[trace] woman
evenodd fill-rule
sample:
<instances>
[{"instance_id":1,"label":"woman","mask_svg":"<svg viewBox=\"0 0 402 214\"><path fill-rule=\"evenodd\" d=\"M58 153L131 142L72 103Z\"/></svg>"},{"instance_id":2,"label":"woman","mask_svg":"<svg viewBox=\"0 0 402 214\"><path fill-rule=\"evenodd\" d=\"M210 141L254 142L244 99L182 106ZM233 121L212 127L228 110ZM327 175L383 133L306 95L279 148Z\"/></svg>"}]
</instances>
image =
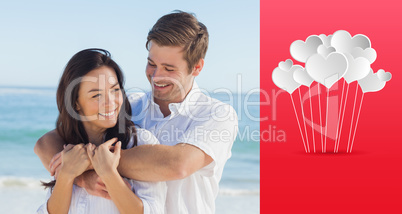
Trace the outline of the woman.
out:
<instances>
[{"instance_id":1,"label":"woman","mask_svg":"<svg viewBox=\"0 0 402 214\"><path fill-rule=\"evenodd\" d=\"M143 129L135 128L131 120L131 108L123 89L124 77L118 65L111 59L108 51L100 49L86 49L75 54L68 63L61 78L57 92L57 102L59 114L56 124L56 131L64 141L69 143L61 153L62 163L56 181L47 185L52 187L49 192L47 202L38 209L38 213L156 213L163 213L166 194L166 186L164 182L141 182L128 180L133 189L129 188L116 170L119 163L121 148L126 149L137 145L159 143L157 139L149 132ZM73 184L74 179L92 167L103 181L110 196L111 200L100 197L89 195L86 190ZM118 142L112 145L118 138Z\"/></svg>"}]
</instances>

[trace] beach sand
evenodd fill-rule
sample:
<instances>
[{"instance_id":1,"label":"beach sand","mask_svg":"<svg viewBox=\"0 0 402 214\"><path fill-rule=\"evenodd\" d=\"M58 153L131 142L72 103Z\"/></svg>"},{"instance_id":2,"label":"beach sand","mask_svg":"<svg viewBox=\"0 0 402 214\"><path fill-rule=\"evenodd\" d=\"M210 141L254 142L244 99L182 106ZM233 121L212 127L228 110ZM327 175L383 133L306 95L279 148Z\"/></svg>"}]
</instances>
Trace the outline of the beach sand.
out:
<instances>
[{"instance_id":1,"label":"beach sand","mask_svg":"<svg viewBox=\"0 0 402 214\"><path fill-rule=\"evenodd\" d=\"M44 203L47 191L40 188L36 188L14 187L2 187L0 194L0 201L1 213L8 214L20 214L35 213L39 206Z\"/></svg>"}]
</instances>

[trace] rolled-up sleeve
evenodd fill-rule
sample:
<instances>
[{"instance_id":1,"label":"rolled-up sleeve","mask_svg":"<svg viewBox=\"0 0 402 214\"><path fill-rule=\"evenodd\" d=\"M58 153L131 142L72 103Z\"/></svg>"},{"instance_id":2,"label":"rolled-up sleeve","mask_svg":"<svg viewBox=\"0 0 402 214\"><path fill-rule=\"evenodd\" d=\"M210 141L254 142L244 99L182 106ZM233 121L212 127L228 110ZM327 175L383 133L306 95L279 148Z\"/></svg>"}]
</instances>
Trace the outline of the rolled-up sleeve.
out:
<instances>
[{"instance_id":1,"label":"rolled-up sleeve","mask_svg":"<svg viewBox=\"0 0 402 214\"><path fill-rule=\"evenodd\" d=\"M215 172L218 168L222 169L226 162L231 156L231 149L236 138L238 130L238 119L235 110L229 105L221 105L210 116L209 120L201 121L193 121L190 126L187 132L183 134L179 141L179 142L193 145L197 147L213 159L211 163L200 170L201 175L209 177L215 174Z\"/></svg>"}]
</instances>

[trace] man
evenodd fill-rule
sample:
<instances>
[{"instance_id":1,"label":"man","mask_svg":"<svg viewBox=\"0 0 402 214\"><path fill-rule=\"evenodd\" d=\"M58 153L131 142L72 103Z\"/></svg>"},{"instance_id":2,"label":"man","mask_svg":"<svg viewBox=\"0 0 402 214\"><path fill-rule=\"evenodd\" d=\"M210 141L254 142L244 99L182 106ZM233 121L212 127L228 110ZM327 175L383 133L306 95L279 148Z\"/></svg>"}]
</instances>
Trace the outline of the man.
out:
<instances>
[{"instance_id":1,"label":"man","mask_svg":"<svg viewBox=\"0 0 402 214\"><path fill-rule=\"evenodd\" d=\"M218 192L218 187L226 161L231 155L231 149L237 134L237 115L232 107L203 94L193 79L200 74L204 64L204 60L208 46L208 32L206 27L191 14L179 11L161 17L149 32L146 45L149 52L146 73L148 79L152 87L152 93L148 93L142 96L134 96L131 102L133 110L133 121L141 127L150 130L160 141L161 145L145 145L122 151L118 170L122 176L144 181L167 181L168 190L165 207L166 213L198 213L203 214L215 212L215 202ZM60 158L56 154L62 150L64 143L53 130L39 140L35 146L35 152L40 158L47 169L53 174L60 163ZM90 171L77 178L77 184L86 188L91 194L108 197L107 192L97 178L96 172Z\"/></svg>"}]
</instances>

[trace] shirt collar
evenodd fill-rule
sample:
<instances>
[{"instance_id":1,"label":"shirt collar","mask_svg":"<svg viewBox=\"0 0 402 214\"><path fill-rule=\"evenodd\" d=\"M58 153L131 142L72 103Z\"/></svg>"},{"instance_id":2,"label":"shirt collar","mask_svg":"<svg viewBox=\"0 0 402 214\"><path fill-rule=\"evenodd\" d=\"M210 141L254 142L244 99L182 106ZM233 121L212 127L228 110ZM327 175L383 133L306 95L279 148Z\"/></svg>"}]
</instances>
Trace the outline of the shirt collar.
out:
<instances>
[{"instance_id":1,"label":"shirt collar","mask_svg":"<svg viewBox=\"0 0 402 214\"><path fill-rule=\"evenodd\" d=\"M183 101L179 103L170 103L169 106L169 110L170 110L172 114L184 114L186 111L186 109L189 110L196 105L195 104L202 93L202 92L199 87L195 80L194 79L192 87L189 93L188 93ZM160 111L160 109L159 105L155 103L152 95L152 91L148 93L148 97L151 105L159 111Z\"/></svg>"}]
</instances>

